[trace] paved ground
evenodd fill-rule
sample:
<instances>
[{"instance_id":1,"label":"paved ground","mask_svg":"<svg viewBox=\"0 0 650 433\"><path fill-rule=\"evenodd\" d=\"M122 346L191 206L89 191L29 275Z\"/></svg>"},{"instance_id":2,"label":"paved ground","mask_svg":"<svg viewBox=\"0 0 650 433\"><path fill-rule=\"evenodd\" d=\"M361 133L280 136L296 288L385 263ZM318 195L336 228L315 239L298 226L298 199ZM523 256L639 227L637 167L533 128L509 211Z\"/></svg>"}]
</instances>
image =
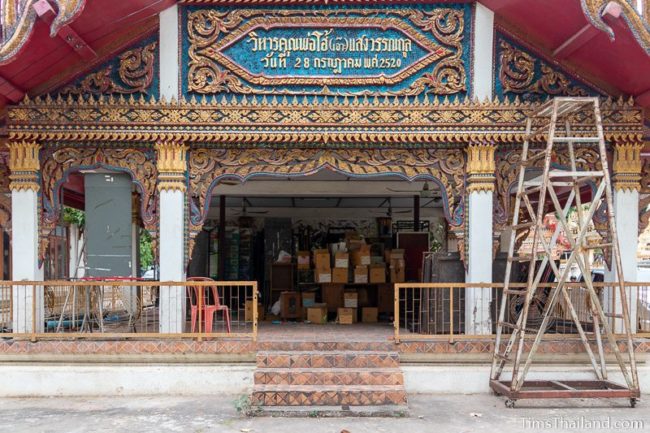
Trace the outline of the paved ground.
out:
<instances>
[{"instance_id":1,"label":"paved ground","mask_svg":"<svg viewBox=\"0 0 650 433\"><path fill-rule=\"evenodd\" d=\"M421 395L410 397L411 415L407 418L392 419L378 418L243 418L237 413L235 399L231 397L144 397L16 399L0 399L0 432L130 432L188 432L313 433L339 433L346 430L350 433L381 432L391 433L452 432L565 432L650 431L650 413L647 402L640 402L634 410L624 401L575 401L570 409L563 400L544 404L518 402L517 409L505 409L502 399L487 395Z\"/></svg>"}]
</instances>

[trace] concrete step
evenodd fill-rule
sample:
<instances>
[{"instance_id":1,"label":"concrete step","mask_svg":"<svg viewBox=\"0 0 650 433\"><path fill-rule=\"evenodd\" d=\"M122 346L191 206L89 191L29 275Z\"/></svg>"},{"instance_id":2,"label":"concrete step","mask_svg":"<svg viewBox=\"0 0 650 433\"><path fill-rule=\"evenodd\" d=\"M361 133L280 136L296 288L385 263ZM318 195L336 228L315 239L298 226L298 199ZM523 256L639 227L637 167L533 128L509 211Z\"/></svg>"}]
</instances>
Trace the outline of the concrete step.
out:
<instances>
[{"instance_id":1,"label":"concrete step","mask_svg":"<svg viewBox=\"0 0 650 433\"><path fill-rule=\"evenodd\" d=\"M394 342L384 341L257 341L257 349L260 351L383 351L388 352L397 350Z\"/></svg>"},{"instance_id":2,"label":"concrete step","mask_svg":"<svg viewBox=\"0 0 650 433\"><path fill-rule=\"evenodd\" d=\"M251 398L251 406L286 406L290 407L299 406L398 406L407 405L406 393L403 385L280 385L255 385Z\"/></svg>"},{"instance_id":3,"label":"concrete step","mask_svg":"<svg viewBox=\"0 0 650 433\"><path fill-rule=\"evenodd\" d=\"M404 379L401 370L397 368L385 369L368 368L316 369L308 368L304 369L296 368L258 368L254 374L254 384L259 385L368 385L404 385Z\"/></svg>"},{"instance_id":4,"label":"concrete step","mask_svg":"<svg viewBox=\"0 0 650 433\"><path fill-rule=\"evenodd\" d=\"M245 413L250 416L290 417L321 418L348 417L407 417L409 413L407 405L383 405L375 406L371 405L361 406L352 406L343 405L339 406L253 406Z\"/></svg>"},{"instance_id":5,"label":"concrete step","mask_svg":"<svg viewBox=\"0 0 650 433\"><path fill-rule=\"evenodd\" d=\"M399 368L399 354L395 352L367 351L289 351L285 352L279 351L262 351L257 353L256 360L256 364L258 368L370 368Z\"/></svg>"}]
</instances>

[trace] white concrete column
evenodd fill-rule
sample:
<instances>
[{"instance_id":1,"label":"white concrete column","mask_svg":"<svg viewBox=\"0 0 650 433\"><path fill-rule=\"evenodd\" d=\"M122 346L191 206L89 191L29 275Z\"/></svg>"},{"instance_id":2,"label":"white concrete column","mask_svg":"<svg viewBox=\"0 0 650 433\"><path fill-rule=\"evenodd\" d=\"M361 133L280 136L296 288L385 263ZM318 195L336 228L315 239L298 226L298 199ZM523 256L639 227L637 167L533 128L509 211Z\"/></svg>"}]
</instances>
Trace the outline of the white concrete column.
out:
<instances>
[{"instance_id":1,"label":"white concrete column","mask_svg":"<svg viewBox=\"0 0 650 433\"><path fill-rule=\"evenodd\" d=\"M160 281L185 281L184 255L185 207L185 195L186 147L173 143L160 143L157 145L158 157L159 183L158 187L159 195L159 231ZM179 333L184 331L185 317L185 290L183 286L173 287L160 287L159 300L159 332L164 333Z\"/></svg>"},{"instance_id":2,"label":"white concrete column","mask_svg":"<svg viewBox=\"0 0 650 433\"><path fill-rule=\"evenodd\" d=\"M483 5L477 2L475 6L474 28L472 44L473 60L472 89L473 97L482 101L486 99L493 100L493 84L494 80L493 75L494 49L494 12Z\"/></svg>"},{"instance_id":3,"label":"white concrete column","mask_svg":"<svg viewBox=\"0 0 650 433\"><path fill-rule=\"evenodd\" d=\"M621 144L615 146L614 151L613 172L613 199L615 221L622 266L622 274L625 282L637 282L637 255L639 220L639 195L642 163L640 155L643 146L639 144ZM622 310L622 300L615 286L605 290L603 303L605 311L610 313L621 314ZM632 333L637 331L637 311L638 293L633 287L627 290L627 300L629 309ZM615 262L611 260L611 268L605 274L605 282L618 282ZM624 332L623 320L612 318L615 332Z\"/></svg>"},{"instance_id":4,"label":"white concrete column","mask_svg":"<svg viewBox=\"0 0 650 433\"><path fill-rule=\"evenodd\" d=\"M159 23L160 29L159 33L160 67L159 75L160 91L160 98L164 97L169 102L172 98L179 99L179 67L180 63L179 54L179 39L178 6L174 5L159 13Z\"/></svg>"},{"instance_id":5,"label":"white concrete column","mask_svg":"<svg viewBox=\"0 0 650 433\"><path fill-rule=\"evenodd\" d=\"M12 280L17 281L41 281L43 277L42 269L39 269L39 230L38 197L39 186L37 174L39 169L39 153L40 147L37 143L23 142L14 142L9 144L10 154L9 164L11 172L11 178L10 188L12 192ZM13 316L12 320L13 332L21 333L42 332L44 323L43 296L43 286L14 286L12 290L13 300Z\"/></svg>"},{"instance_id":6,"label":"white concrete column","mask_svg":"<svg viewBox=\"0 0 650 433\"><path fill-rule=\"evenodd\" d=\"M467 165L469 202L467 218L468 230L468 238L466 247L468 252L468 261L466 283L492 283L493 249L493 207L494 175L495 166L494 157L495 146L489 145L471 145L468 149L468 161ZM484 334L491 334L492 328L491 310L492 294L491 288L467 288L465 302L465 333L473 335Z\"/></svg>"}]
</instances>

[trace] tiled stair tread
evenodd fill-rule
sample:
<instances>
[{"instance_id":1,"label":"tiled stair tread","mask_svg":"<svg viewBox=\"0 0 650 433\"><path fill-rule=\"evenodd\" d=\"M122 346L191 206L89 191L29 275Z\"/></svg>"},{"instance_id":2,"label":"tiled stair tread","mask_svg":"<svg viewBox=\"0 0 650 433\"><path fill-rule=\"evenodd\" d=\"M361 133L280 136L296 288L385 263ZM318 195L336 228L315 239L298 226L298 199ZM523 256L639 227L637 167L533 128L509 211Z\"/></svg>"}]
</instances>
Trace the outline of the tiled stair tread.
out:
<instances>
[{"instance_id":1,"label":"tiled stair tread","mask_svg":"<svg viewBox=\"0 0 650 433\"><path fill-rule=\"evenodd\" d=\"M288 341L284 342L278 341L272 342L259 342L258 347L262 351L283 351L308 350L331 351L341 350L349 351L360 350L389 352L395 350L395 344L388 342L351 342L329 341Z\"/></svg>"},{"instance_id":2,"label":"tiled stair tread","mask_svg":"<svg viewBox=\"0 0 650 433\"><path fill-rule=\"evenodd\" d=\"M395 351L375 350L325 350L319 351L305 350L270 350L268 351L258 351L256 356L281 355L303 355L316 356L325 355L329 356L334 355L350 355L361 356L365 355L372 356L376 355L399 356L399 353Z\"/></svg>"},{"instance_id":3,"label":"tiled stair tread","mask_svg":"<svg viewBox=\"0 0 650 433\"><path fill-rule=\"evenodd\" d=\"M253 393L260 392L334 392L338 393L345 392L396 392L405 391L404 385L285 385L263 384L254 384Z\"/></svg>"},{"instance_id":4,"label":"tiled stair tread","mask_svg":"<svg viewBox=\"0 0 650 433\"><path fill-rule=\"evenodd\" d=\"M392 368L390 367L370 367L362 368L364 367L352 368L330 368L325 370L321 368L311 368L307 367L295 368L283 368L263 367L259 367L254 371L264 373L318 373L316 374L325 373L364 373L372 372L381 373L402 374L402 370L397 367Z\"/></svg>"},{"instance_id":5,"label":"tiled stair tread","mask_svg":"<svg viewBox=\"0 0 650 433\"><path fill-rule=\"evenodd\" d=\"M254 374L254 382L257 384L285 384L289 385L310 384L318 385L337 384L382 385L382 384L399 385L404 383L404 379L401 370L397 369L387 369L367 368L363 369L345 368L326 369L282 368L270 368L268 369L258 369Z\"/></svg>"}]
</instances>

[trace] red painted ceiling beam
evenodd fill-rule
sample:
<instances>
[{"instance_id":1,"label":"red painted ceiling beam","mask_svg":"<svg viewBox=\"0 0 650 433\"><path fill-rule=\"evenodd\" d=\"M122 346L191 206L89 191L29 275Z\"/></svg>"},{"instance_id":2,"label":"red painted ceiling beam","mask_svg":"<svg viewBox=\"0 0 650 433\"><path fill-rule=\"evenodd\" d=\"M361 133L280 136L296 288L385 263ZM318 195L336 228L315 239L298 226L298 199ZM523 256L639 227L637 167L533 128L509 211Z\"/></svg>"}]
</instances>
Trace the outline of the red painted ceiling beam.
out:
<instances>
[{"instance_id":1,"label":"red painted ceiling beam","mask_svg":"<svg viewBox=\"0 0 650 433\"><path fill-rule=\"evenodd\" d=\"M66 25L66 26L61 27L57 34L57 36L67 43L81 57L86 60L93 60L98 56L95 52L70 26ZM33 7L40 19L41 19L50 26L56 17L56 13L51 4L46 0L40 0L33 4Z\"/></svg>"},{"instance_id":2,"label":"red painted ceiling beam","mask_svg":"<svg viewBox=\"0 0 650 433\"><path fill-rule=\"evenodd\" d=\"M0 75L0 94L6 98L10 101L14 103L20 102L24 98L25 92L12 83Z\"/></svg>"},{"instance_id":3,"label":"red painted ceiling beam","mask_svg":"<svg viewBox=\"0 0 650 433\"><path fill-rule=\"evenodd\" d=\"M585 26L559 46L553 53L553 57L559 60L565 59L598 35L601 31L592 25L587 23ZM603 17L608 15L614 18L619 18L622 12L621 6L613 2L610 2L603 11Z\"/></svg>"}]
</instances>

